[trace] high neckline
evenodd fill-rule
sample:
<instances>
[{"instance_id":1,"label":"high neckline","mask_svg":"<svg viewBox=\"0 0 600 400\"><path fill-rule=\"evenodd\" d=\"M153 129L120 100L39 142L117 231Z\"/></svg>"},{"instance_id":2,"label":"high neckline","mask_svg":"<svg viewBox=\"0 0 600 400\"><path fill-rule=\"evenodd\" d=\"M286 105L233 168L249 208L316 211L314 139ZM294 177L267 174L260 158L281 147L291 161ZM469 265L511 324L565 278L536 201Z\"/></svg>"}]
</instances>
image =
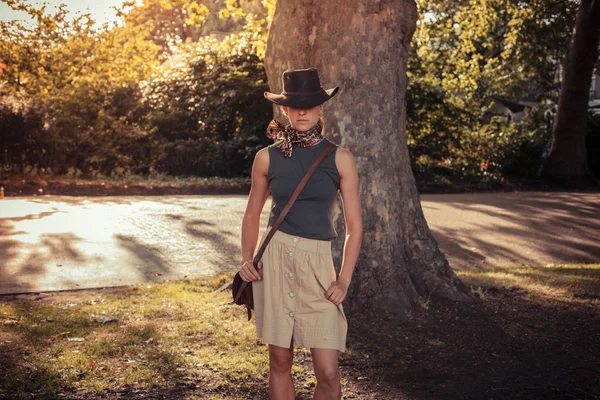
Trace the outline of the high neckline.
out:
<instances>
[{"instance_id":1,"label":"high neckline","mask_svg":"<svg viewBox=\"0 0 600 400\"><path fill-rule=\"evenodd\" d=\"M310 146L302 147L294 147L294 149L308 148L312 148L317 146L321 144L325 141L326 138L324 136L320 141Z\"/></svg>"}]
</instances>

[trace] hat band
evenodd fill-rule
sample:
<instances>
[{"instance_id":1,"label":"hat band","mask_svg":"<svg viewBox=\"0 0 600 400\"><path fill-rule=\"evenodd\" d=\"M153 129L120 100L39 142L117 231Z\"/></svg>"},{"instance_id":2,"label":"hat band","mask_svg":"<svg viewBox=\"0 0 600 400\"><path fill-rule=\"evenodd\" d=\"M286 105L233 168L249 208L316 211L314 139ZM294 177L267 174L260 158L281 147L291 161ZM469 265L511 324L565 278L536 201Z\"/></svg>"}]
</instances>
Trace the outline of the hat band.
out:
<instances>
[{"instance_id":1,"label":"hat band","mask_svg":"<svg viewBox=\"0 0 600 400\"><path fill-rule=\"evenodd\" d=\"M318 94L323 92L323 90L322 88L318 90L313 92L285 92L285 91L280 94L284 95L313 95Z\"/></svg>"}]
</instances>

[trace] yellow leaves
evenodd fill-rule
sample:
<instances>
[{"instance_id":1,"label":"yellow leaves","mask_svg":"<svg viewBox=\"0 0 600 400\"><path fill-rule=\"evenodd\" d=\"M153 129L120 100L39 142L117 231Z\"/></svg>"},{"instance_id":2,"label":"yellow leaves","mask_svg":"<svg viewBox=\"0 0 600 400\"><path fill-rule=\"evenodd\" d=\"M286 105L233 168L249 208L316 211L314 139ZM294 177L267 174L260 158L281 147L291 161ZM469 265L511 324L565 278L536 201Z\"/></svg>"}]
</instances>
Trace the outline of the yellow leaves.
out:
<instances>
[{"instance_id":1,"label":"yellow leaves","mask_svg":"<svg viewBox=\"0 0 600 400\"><path fill-rule=\"evenodd\" d=\"M186 4L184 8L187 12L189 17L186 22L189 25L198 27L205 21L206 17L210 14L210 10L203 4L199 4L198 2L194 1Z\"/></svg>"},{"instance_id":2,"label":"yellow leaves","mask_svg":"<svg viewBox=\"0 0 600 400\"><path fill-rule=\"evenodd\" d=\"M246 17L247 15L242 8L237 5L237 0L225 0L225 7L219 11L219 18L226 19L232 18L234 21L238 21Z\"/></svg>"},{"instance_id":3,"label":"yellow leaves","mask_svg":"<svg viewBox=\"0 0 600 400\"><path fill-rule=\"evenodd\" d=\"M231 12L229 9L225 8L220 10L219 11L219 18L223 19L227 19L231 17Z\"/></svg>"},{"instance_id":4,"label":"yellow leaves","mask_svg":"<svg viewBox=\"0 0 600 400\"><path fill-rule=\"evenodd\" d=\"M522 27L524 22L531 18L533 12L531 6L516 5L500 0L469 0L463 3L446 3L439 0L419 0L420 12L431 15L418 24L412 40L417 56L415 60L409 59L409 64L411 79L429 85L440 87L451 103L461 106L487 93L507 90L507 86L523 78L524 70L514 63L519 51L523 49Z\"/></svg>"},{"instance_id":5,"label":"yellow leaves","mask_svg":"<svg viewBox=\"0 0 600 400\"><path fill-rule=\"evenodd\" d=\"M169 0L160 0L159 3L160 7L165 10L170 10L174 7L173 6Z\"/></svg>"}]
</instances>

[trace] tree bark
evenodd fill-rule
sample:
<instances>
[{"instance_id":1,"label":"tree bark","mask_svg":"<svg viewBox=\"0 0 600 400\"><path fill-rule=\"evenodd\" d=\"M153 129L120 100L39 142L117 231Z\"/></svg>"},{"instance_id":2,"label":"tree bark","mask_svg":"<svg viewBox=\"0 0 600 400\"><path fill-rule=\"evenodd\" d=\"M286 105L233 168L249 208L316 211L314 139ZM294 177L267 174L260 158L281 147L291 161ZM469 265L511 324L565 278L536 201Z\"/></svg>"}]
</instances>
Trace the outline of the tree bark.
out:
<instances>
[{"instance_id":1,"label":"tree bark","mask_svg":"<svg viewBox=\"0 0 600 400\"><path fill-rule=\"evenodd\" d=\"M598 57L598 48L600 41L600 0L580 0L575 26L569 50L565 56L562 83L557 112L554 123L551 149L548 157L544 161L540 172L543 177L569 184L578 184L589 180L585 140L587 123L589 94L594 67Z\"/></svg>"},{"instance_id":2,"label":"tree bark","mask_svg":"<svg viewBox=\"0 0 600 400\"><path fill-rule=\"evenodd\" d=\"M417 12L414 0L279 0L269 34L265 60L266 71L272 92L278 93L282 91L281 74L285 69L314 67L318 69L322 85L325 89L340 85L340 92L325 105L326 133L330 139L353 152L358 164L364 228L363 244L346 303L347 309L371 307L397 313L411 308L417 298L429 296L460 301L473 301L475 297L468 288L454 273L441 252L425 221L409 160L406 132L406 64L410 42L416 26ZM335 221L340 240L333 245L336 265L340 264L344 234L343 217L340 211ZM282 116L276 106L276 117Z\"/></svg>"}]
</instances>

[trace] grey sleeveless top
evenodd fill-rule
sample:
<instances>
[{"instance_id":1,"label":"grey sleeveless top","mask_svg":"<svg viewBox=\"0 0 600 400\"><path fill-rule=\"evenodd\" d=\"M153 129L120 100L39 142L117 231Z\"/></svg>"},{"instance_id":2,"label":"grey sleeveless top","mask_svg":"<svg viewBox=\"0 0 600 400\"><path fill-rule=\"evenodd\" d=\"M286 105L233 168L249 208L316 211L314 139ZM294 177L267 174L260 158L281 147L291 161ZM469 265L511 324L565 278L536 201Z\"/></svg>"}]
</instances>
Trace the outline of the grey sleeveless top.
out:
<instances>
[{"instance_id":1,"label":"grey sleeveless top","mask_svg":"<svg viewBox=\"0 0 600 400\"><path fill-rule=\"evenodd\" d=\"M340 177L335 162L335 155L338 147L336 144L329 152L309 180L278 229L285 233L305 238L323 240L333 240L338 237L332 222L337 199L337 194L340 187ZM285 158L282 151L276 147L280 142L273 143L268 149L270 161L268 175L268 183L272 197L272 206L269 221L269 227L273 225L301 180L328 143L328 139L323 139L318 144L303 148L294 147L290 158Z\"/></svg>"}]
</instances>

